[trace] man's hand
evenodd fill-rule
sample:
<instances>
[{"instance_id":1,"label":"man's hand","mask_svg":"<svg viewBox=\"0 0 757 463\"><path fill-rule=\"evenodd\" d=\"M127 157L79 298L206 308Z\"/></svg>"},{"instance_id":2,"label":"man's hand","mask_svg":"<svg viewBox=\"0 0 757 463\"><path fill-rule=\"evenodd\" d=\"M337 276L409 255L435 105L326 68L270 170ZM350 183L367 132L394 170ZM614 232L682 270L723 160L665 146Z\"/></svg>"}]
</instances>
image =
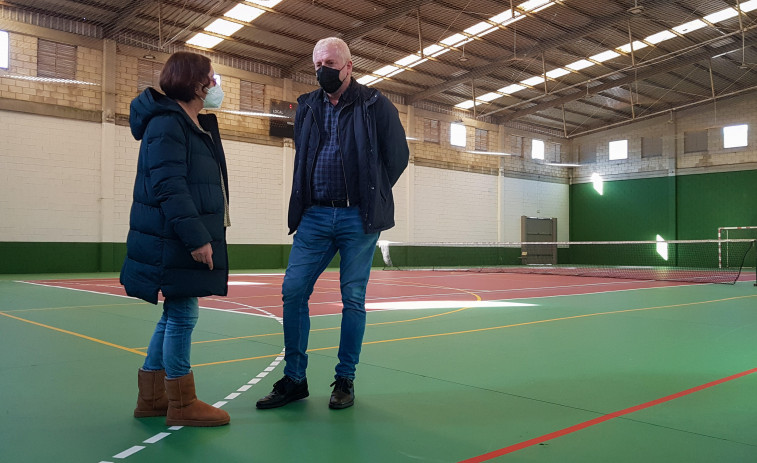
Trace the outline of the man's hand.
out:
<instances>
[{"instance_id":1,"label":"man's hand","mask_svg":"<svg viewBox=\"0 0 757 463\"><path fill-rule=\"evenodd\" d=\"M207 264L210 270L213 270L213 261L212 257L213 251L210 243L206 243L206 244L199 248L198 248L191 252L192 257L195 261Z\"/></svg>"}]
</instances>

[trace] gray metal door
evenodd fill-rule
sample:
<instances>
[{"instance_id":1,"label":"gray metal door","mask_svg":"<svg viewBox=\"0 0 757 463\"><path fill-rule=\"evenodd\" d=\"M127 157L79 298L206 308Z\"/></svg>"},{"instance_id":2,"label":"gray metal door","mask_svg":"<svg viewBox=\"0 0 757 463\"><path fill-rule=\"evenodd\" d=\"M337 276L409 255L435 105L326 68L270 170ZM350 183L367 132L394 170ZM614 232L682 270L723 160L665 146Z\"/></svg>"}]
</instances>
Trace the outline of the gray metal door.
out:
<instances>
[{"instance_id":1,"label":"gray metal door","mask_svg":"<svg viewBox=\"0 0 757 463\"><path fill-rule=\"evenodd\" d=\"M521 240L523 243L521 249L521 258L524 265L532 265L557 264L557 245L553 244L529 244L532 243L553 243L557 241L557 218L542 218L521 216Z\"/></svg>"}]
</instances>

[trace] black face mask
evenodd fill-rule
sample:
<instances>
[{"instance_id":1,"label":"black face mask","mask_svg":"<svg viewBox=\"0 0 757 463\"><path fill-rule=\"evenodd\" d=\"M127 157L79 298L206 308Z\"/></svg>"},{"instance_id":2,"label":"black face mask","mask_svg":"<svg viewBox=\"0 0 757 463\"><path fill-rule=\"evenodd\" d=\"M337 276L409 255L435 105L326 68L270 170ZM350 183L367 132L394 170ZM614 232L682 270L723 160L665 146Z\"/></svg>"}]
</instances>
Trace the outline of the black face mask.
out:
<instances>
[{"instance_id":1,"label":"black face mask","mask_svg":"<svg viewBox=\"0 0 757 463\"><path fill-rule=\"evenodd\" d=\"M317 80L326 93L331 94L335 92L341 87L343 80L339 80L339 76L341 69L336 69L324 66L321 66L316 72Z\"/></svg>"}]
</instances>

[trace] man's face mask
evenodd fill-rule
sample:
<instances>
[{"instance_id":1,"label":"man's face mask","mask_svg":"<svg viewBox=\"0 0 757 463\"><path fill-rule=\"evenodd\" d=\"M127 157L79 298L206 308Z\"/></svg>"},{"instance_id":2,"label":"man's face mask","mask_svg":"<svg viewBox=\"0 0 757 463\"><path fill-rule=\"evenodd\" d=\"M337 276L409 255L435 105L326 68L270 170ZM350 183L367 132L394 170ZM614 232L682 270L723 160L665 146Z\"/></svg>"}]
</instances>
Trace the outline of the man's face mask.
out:
<instances>
[{"instance_id":1,"label":"man's face mask","mask_svg":"<svg viewBox=\"0 0 757 463\"><path fill-rule=\"evenodd\" d=\"M339 69L330 68L326 66L322 66L316 71L316 75L319 85L323 88L325 92L331 94L337 91L341 86L343 82L339 77L340 72L346 65Z\"/></svg>"}]
</instances>

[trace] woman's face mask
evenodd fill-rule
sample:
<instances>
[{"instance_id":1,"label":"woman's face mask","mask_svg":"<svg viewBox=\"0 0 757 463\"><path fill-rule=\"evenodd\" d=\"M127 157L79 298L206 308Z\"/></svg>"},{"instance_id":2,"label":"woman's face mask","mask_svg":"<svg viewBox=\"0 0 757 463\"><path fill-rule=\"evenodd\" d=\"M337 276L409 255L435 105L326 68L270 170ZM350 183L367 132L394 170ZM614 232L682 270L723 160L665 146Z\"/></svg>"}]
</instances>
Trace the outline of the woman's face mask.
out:
<instances>
[{"instance_id":1,"label":"woman's face mask","mask_svg":"<svg viewBox=\"0 0 757 463\"><path fill-rule=\"evenodd\" d=\"M346 65L341 68L336 69L325 66L321 66L316 72L317 81L326 93L332 94L340 88L343 82L339 77L341 71Z\"/></svg>"},{"instance_id":2,"label":"woman's face mask","mask_svg":"<svg viewBox=\"0 0 757 463\"><path fill-rule=\"evenodd\" d=\"M224 97L224 93L220 86L217 84L209 88L203 100L203 108L208 109L218 109L221 105Z\"/></svg>"}]
</instances>

